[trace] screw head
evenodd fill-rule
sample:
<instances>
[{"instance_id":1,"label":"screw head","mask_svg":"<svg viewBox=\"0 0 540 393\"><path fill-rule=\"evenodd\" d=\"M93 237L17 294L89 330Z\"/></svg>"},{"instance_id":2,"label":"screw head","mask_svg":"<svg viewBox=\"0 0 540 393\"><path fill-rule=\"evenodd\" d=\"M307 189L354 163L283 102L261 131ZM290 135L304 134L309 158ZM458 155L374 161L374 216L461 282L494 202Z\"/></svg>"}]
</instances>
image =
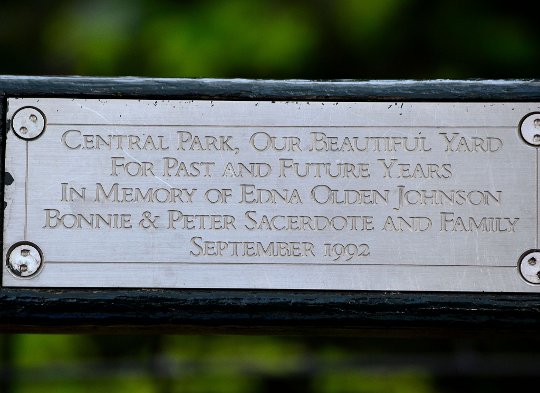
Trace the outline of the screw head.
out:
<instances>
[{"instance_id":1,"label":"screw head","mask_svg":"<svg viewBox=\"0 0 540 393\"><path fill-rule=\"evenodd\" d=\"M40 136L46 128L46 120L44 114L38 109L34 107L23 107L16 111L11 120L11 125L14 133L20 138L26 140L31 140Z\"/></svg>"},{"instance_id":2,"label":"screw head","mask_svg":"<svg viewBox=\"0 0 540 393\"><path fill-rule=\"evenodd\" d=\"M519 126L519 130L520 134L524 141L530 145L540 147L540 113L530 113L523 118L520 122Z\"/></svg>"},{"instance_id":3,"label":"screw head","mask_svg":"<svg viewBox=\"0 0 540 393\"><path fill-rule=\"evenodd\" d=\"M540 263L538 263L540 260L540 250L529 250L520 257L518 264L518 268L521 275L524 280L531 284L540 284Z\"/></svg>"},{"instance_id":4,"label":"screw head","mask_svg":"<svg viewBox=\"0 0 540 393\"><path fill-rule=\"evenodd\" d=\"M19 278L30 278L35 276L41 269L43 265L43 255L38 246L30 242L18 242L11 246L7 253L6 264L9 271L15 276Z\"/></svg>"}]
</instances>

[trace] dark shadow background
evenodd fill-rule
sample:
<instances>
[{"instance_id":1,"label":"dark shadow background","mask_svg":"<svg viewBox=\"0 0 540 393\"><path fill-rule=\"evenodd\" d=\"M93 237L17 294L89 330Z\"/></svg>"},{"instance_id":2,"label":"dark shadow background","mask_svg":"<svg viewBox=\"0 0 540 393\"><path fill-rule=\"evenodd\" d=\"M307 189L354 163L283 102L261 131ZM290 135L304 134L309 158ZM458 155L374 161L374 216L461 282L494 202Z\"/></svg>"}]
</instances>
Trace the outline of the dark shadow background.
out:
<instances>
[{"instance_id":1,"label":"dark shadow background","mask_svg":"<svg viewBox=\"0 0 540 393\"><path fill-rule=\"evenodd\" d=\"M0 3L0 74L128 76L172 77L340 79L537 78L540 68L540 24L538 15L522 1L321 0L240 0L218 1L117 0L35 1L17 0ZM515 335L461 338L274 337L244 336L153 336L3 335L0 340L0 392L100 392L104 391L149 392L401 392L405 393L452 392L499 392L534 388L540 375L539 341Z\"/></svg>"}]
</instances>

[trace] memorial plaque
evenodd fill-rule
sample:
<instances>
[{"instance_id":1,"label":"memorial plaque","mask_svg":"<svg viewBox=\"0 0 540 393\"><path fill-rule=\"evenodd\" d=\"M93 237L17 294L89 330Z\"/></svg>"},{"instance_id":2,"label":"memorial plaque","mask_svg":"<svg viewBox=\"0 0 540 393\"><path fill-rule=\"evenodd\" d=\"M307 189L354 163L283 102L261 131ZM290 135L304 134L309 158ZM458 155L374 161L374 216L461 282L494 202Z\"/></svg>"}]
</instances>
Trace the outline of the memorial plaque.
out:
<instances>
[{"instance_id":1,"label":"memorial plaque","mask_svg":"<svg viewBox=\"0 0 540 393\"><path fill-rule=\"evenodd\" d=\"M5 170L13 182L5 187L3 286L16 287L230 288L279 289L511 292L540 292L540 267L538 195L539 189L540 103L325 102L100 100L96 99L8 98Z\"/></svg>"}]
</instances>

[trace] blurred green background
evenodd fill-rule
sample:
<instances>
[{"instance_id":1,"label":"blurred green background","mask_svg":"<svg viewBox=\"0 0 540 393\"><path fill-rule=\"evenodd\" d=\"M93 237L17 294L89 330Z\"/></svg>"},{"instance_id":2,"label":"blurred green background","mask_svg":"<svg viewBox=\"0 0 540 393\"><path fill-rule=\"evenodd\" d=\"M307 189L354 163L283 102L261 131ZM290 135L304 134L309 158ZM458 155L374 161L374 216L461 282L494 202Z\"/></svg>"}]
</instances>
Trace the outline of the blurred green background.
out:
<instances>
[{"instance_id":1,"label":"blurred green background","mask_svg":"<svg viewBox=\"0 0 540 393\"><path fill-rule=\"evenodd\" d=\"M389 393L489 393L534 390L539 374L538 339L522 340L519 336L507 337L462 338L406 337L315 337L247 336L117 335L113 336L51 335L27 335L3 335L1 348L2 354L2 392L62 393L89 392L167 393L178 392L235 392L287 393L292 392L334 393L343 392Z\"/></svg>"},{"instance_id":2,"label":"blurred green background","mask_svg":"<svg viewBox=\"0 0 540 393\"><path fill-rule=\"evenodd\" d=\"M3 1L0 6L0 74L65 75L187 77L297 79L537 78L540 67L540 25L537 14L525 3L504 1L334 0L244 0L212 1L118 0L28 1ZM518 336L474 339L286 337L232 336L153 336L3 335L0 341L0 392L83 392L124 391L133 393L204 392L411 392L498 392L533 387L540 374L538 342L524 341Z\"/></svg>"},{"instance_id":3,"label":"blurred green background","mask_svg":"<svg viewBox=\"0 0 540 393\"><path fill-rule=\"evenodd\" d=\"M447 0L443 1L391 0L236 0L221 1L110 0L32 1L2 1L0 21L1 74L34 74L129 75L163 77L220 77L326 79L413 78L537 78L540 63L538 15L524 2Z\"/></svg>"}]
</instances>

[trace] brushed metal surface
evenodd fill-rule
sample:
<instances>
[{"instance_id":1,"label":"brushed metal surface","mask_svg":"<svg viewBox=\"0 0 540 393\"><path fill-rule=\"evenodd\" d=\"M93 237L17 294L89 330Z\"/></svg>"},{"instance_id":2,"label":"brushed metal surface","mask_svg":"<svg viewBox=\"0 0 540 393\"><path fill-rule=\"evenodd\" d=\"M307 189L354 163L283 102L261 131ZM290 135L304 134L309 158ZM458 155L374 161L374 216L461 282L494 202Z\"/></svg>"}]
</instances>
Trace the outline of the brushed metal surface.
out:
<instances>
[{"instance_id":1,"label":"brushed metal surface","mask_svg":"<svg viewBox=\"0 0 540 393\"><path fill-rule=\"evenodd\" d=\"M526 251L538 249L538 149L523 140L518 129L522 118L540 110L539 103L400 103L101 100L93 99L9 98L7 119L26 107L37 108L46 118L46 128L38 138L26 141L8 130L6 145L6 169L15 180L6 190L2 285L16 287L244 288L354 290L540 292L540 286L526 281L520 271L520 258ZM40 248L43 258L40 274L22 279L7 272L6 253L17 242L30 242Z\"/></svg>"}]
</instances>

